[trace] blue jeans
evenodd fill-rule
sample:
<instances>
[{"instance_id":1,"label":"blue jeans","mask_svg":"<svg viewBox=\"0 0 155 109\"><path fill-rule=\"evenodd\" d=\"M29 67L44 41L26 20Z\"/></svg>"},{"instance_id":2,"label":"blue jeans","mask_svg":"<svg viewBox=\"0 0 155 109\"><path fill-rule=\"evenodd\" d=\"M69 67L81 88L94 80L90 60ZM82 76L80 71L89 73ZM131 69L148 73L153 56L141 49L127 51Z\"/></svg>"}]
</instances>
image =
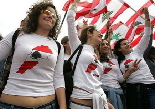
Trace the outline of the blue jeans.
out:
<instances>
[{"instance_id":1,"label":"blue jeans","mask_svg":"<svg viewBox=\"0 0 155 109\"><path fill-rule=\"evenodd\" d=\"M123 91L120 87L120 89L108 88L107 87L102 85L101 87L104 91L112 105L116 108L114 109L124 109L123 106L122 100L121 99L121 95L123 95Z\"/></svg>"},{"instance_id":2,"label":"blue jeans","mask_svg":"<svg viewBox=\"0 0 155 109\"><path fill-rule=\"evenodd\" d=\"M54 100L49 103L45 104L41 106L29 108L15 105L4 103L0 101L0 109L58 109L56 106L56 101Z\"/></svg>"},{"instance_id":3,"label":"blue jeans","mask_svg":"<svg viewBox=\"0 0 155 109\"><path fill-rule=\"evenodd\" d=\"M155 90L151 89L147 89L148 94L150 102L150 109L155 109Z\"/></svg>"}]
</instances>

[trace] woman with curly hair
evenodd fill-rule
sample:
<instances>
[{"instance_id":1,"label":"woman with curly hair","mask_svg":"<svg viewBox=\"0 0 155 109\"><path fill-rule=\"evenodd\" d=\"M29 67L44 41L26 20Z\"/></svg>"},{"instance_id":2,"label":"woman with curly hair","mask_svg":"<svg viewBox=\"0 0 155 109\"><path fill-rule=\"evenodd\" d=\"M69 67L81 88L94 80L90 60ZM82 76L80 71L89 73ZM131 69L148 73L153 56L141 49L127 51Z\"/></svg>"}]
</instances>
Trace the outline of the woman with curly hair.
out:
<instances>
[{"instance_id":1,"label":"woman with curly hair","mask_svg":"<svg viewBox=\"0 0 155 109\"><path fill-rule=\"evenodd\" d=\"M0 109L25 109L29 108L42 109L56 109L56 104L55 97L57 96L58 101L60 109L66 109L65 90L64 80L63 75L63 62L64 50L61 45L60 53L56 42L57 34L59 26L59 19L58 14L54 5L50 2L46 1L42 1L33 5L30 9L24 22L21 26L21 31L17 38L15 45L15 49L13 57L12 62L9 78L0 98ZM12 44L12 38L14 31L5 37L0 43L0 50L1 54L0 56L0 60L4 59L11 54Z\"/></svg>"}]
</instances>

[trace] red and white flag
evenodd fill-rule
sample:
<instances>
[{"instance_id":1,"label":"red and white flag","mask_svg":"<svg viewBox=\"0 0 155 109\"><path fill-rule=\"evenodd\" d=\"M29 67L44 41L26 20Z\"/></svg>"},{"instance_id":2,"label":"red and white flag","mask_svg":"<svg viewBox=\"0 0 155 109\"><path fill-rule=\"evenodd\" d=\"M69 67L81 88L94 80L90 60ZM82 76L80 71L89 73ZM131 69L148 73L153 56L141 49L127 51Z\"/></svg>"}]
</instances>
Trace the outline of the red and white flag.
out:
<instances>
[{"instance_id":1,"label":"red and white flag","mask_svg":"<svg viewBox=\"0 0 155 109\"><path fill-rule=\"evenodd\" d=\"M138 16L143 14L141 10L145 7L149 7L154 4L154 1L152 0L150 0L144 4L137 12L137 13L133 14L125 24L128 26L134 21L138 18ZM138 12L140 14L137 14Z\"/></svg>"},{"instance_id":2,"label":"red and white flag","mask_svg":"<svg viewBox=\"0 0 155 109\"><path fill-rule=\"evenodd\" d=\"M112 39L110 43L112 49L113 49L115 42L122 38L125 38L125 36L127 33L129 29L129 27L124 24L124 23L120 21L121 22L116 23L118 24L113 24L111 27L113 32L112 37Z\"/></svg>"},{"instance_id":3,"label":"red and white flag","mask_svg":"<svg viewBox=\"0 0 155 109\"><path fill-rule=\"evenodd\" d=\"M77 19L82 16L86 17L87 18L95 17L96 16L101 14L105 12L107 12L107 10L106 1L104 0L93 0L92 5L91 7L87 8L85 7L80 10L76 12L76 16L75 19Z\"/></svg>"},{"instance_id":4,"label":"red and white flag","mask_svg":"<svg viewBox=\"0 0 155 109\"><path fill-rule=\"evenodd\" d=\"M99 28L101 32L101 33L105 33L107 29L106 28L106 24L108 20L109 20L111 24L115 22L114 21L118 18L118 16L124 12L125 10L129 8L129 5L123 1L121 0L111 0L113 1L109 1L111 2L107 5L108 11L105 15L102 15L102 21L105 21L102 23L100 23L100 27ZM92 24L95 23L93 20Z\"/></svg>"}]
</instances>

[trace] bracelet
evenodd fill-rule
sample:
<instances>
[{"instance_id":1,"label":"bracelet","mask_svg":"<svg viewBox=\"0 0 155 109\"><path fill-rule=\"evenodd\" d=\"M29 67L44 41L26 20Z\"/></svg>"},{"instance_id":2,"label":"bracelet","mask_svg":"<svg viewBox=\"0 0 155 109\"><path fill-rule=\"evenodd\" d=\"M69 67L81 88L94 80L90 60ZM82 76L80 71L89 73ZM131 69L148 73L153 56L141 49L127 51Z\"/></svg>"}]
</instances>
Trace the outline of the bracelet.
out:
<instances>
[{"instance_id":1,"label":"bracelet","mask_svg":"<svg viewBox=\"0 0 155 109\"><path fill-rule=\"evenodd\" d=\"M146 21L150 21L150 19L146 19Z\"/></svg>"}]
</instances>

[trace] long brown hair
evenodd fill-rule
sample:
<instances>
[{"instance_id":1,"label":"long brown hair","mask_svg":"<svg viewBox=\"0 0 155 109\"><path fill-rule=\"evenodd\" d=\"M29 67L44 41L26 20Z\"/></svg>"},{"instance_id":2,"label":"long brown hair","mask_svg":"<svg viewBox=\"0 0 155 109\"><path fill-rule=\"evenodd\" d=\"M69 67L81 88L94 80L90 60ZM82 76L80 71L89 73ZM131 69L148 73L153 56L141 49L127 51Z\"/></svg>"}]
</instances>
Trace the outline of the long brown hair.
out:
<instances>
[{"instance_id":1,"label":"long brown hair","mask_svg":"<svg viewBox=\"0 0 155 109\"><path fill-rule=\"evenodd\" d=\"M81 32L80 38L81 44L85 44L87 42L88 38L87 33L88 31L93 34L93 31L96 30L95 26L89 26L85 28L81 31ZM97 58L100 58L98 48L94 48L94 50L95 54L99 57Z\"/></svg>"},{"instance_id":2,"label":"long brown hair","mask_svg":"<svg viewBox=\"0 0 155 109\"><path fill-rule=\"evenodd\" d=\"M81 33L80 37L81 43L81 44L85 44L86 43L88 38L87 34L87 30L88 31L93 34L93 32L96 28L93 26L88 26L88 27L82 30Z\"/></svg>"}]
</instances>

